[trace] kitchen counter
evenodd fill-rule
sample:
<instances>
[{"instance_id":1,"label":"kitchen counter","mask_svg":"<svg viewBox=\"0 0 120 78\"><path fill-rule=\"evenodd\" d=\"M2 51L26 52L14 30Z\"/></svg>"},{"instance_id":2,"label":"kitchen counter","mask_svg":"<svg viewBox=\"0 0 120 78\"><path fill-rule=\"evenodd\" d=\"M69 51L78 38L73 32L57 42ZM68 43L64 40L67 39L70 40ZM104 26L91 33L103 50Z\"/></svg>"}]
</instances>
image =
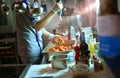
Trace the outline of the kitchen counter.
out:
<instances>
[{"instance_id":1,"label":"kitchen counter","mask_svg":"<svg viewBox=\"0 0 120 78\"><path fill-rule=\"evenodd\" d=\"M41 64L39 65L31 65L24 70L19 78L57 78L64 74L69 72L69 68L61 69L53 69L51 64Z\"/></svg>"},{"instance_id":2,"label":"kitchen counter","mask_svg":"<svg viewBox=\"0 0 120 78\"><path fill-rule=\"evenodd\" d=\"M26 66L26 67L23 71L19 78L73 78L74 73L72 71L70 67L74 66L75 64L75 62L71 61L73 62L68 62L67 65L67 67L63 69L56 69L52 68L52 64L51 63L47 64L40 64L34 65L36 64ZM90 75L87 77L90 78L114 78L114 77L104 61L103 60L101 57L102 65L103 69L99 69L98 71L94 71L94 66L92 62L90 61L89 60L90 65L89 63L89 69L90 71L84 74ZM97 53L95 53L98 57L99 57ZM59 63L58 65L60 65ZM79 78L78 76L77 78ZM82 78L84 78L83 76Z\"/></svg>"},{"instance_id":3,"label":"kitchen counter","mask_svg":"<svg viewBox=\"0 0 120 78\"><path fill-rule=\"evenodd\" d=\"M51 64L46 64L34 65L30 65L27 67L26 68L22 73L19 78L73 78L73 74L70 70L69 66L72 64L73 66L74 64L75 63L71 63L71 64L69 64L67 68L59 70L57 69L52 69L52 68ZM88 73L92 76L89 78L114 78L114 77L107 66L106 65L105 63L103 67L105 69L98 71L100 72L95 72L92 70L91 69Z\"/></svg>"}]
</instances>

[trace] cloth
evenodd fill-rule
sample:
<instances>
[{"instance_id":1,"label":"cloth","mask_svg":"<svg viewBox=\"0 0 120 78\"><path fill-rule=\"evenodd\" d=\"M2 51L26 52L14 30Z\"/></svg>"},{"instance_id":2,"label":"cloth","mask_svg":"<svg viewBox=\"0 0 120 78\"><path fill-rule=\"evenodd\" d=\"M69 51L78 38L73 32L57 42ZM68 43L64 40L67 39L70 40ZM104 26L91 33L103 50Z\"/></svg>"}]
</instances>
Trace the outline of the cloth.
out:
<instances>
[{"instance_id":1,"label":"cloth","mask_svg":"<svg viewBox=\"0 0 120 78\"><path fill-rule=\"evenodd\" d=\"M21 59L23 62L24 63L36 63L38 60L39 62L40 63L42 55L42 54L39 53L42 51L43 47L42 33L45 29L44 28L39 31L36 33L36 31L33 27L35 23L39 20L40 20L40 16L36 17L32 17L32 20L31 17L28 16L28 12L26 11L27 12L23 13L16 14L16 22L17 28L16 26L17 30L17 41L18 45L17 43L18 49L18 53L21 58ZM23 2L26 2L28 9L30 6L30 0L23 0ZM37 33L39 36L36 36ZM36 5L35 6L36 8Z\"/></svg>"}]
</instances>

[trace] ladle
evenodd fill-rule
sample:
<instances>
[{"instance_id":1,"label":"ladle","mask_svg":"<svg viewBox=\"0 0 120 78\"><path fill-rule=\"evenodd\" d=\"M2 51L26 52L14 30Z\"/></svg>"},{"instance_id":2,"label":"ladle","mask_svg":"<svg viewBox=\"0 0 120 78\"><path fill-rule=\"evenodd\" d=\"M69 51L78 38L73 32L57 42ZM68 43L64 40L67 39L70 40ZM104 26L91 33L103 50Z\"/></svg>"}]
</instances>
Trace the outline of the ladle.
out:
<instances>
[{"instance_id":1,"label":"ladle","mask_svg":"<svg viewBox=\"0 0 120 78\"><path fill-rule=\"evenodd\" d=\"M23 2L21 0L15 0L14 3L12 4L12 10L17 13L23 13L26 12L26 10L27 8L26 7L27 5L25 3L23 4ZM25 7L24 4L26 5Z\"/></svg>"},{"instance_id":2,"label":"ladle","mask_svg":"<svg viewBox=\"0 0 120 78\"><path fill-rule=\"evenodd\" d=\"M8 15L9 13L9 8L7 4L4 0L2 0L1 9L3 15Z\"/></svg>"},{"instance_id":3,"label":"ladle","mask_svg":"<svg viewBox=\"0 0 120 78\"><path fill-rule=\"evenodd\" d=\"M29 12L30 16L38 16L42 14L42 11L40 7L42 6L40 6L41 2L40 0L33 0L35 1L31 0L30 1L30 8ZM34 7L34 3L38 3L38 7Z\"/></svg>"}]
</instances>

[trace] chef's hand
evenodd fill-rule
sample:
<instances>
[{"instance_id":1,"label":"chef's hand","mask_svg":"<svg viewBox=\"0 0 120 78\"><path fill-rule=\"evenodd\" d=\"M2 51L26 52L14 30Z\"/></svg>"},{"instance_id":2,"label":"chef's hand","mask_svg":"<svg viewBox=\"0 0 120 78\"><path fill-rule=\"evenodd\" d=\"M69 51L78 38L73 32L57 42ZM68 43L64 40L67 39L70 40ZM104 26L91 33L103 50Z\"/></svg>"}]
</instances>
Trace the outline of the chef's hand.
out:
<instances>
[{"instance_id":1,"label":"chef's hand","mask_svg":"<svg viewBox=\"0 0 120 78\"><path fill-rule=\"evenodd\" d=\"M52 40L52 42L59 45L59 44L63 44L64 42L64 37L60 36L61 35L56 35Z\"/></svg>"},{"instance_id":2,"label":"chef's hand","mask_svg":"<svg viewBox=\"0 0 120 78\"><path fill-rule=\"evenodd\" d=\"M53 8L53 11L57 13L59 11L63 9L63 5L62 2L59 2L58 4L57 2Z\"/></svg>"}]
</instances>

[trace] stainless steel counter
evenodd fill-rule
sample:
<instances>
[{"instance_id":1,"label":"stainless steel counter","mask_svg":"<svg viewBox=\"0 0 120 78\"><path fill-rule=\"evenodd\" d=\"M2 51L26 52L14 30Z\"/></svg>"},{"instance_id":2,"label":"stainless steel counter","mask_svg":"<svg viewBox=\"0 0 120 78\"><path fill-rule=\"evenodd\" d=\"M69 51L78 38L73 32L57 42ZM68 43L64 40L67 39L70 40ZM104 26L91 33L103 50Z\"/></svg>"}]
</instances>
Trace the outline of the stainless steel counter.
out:
<instances>
[{"instance_id":1,"label":"stainless steel counter","mask_svg":"<svg viewBox=\"0 0 120 78\"><path fill-rule=\"evenodd\" d=\"M69 67L70 65L66 68L64 69L59 70L55 69L52 69L51 64L42 64L38 65L28 65L24 70L20 76L19 78L73 78L73 73L71 72ZM95 72L91 70L87 73L92 76L89 78L93 77L91 78L114 78L113 74L111 72L107 66L106 65L106 64L103 65L104 69L99 71L100 72ZM74 65L74 63L70 63L73 64L70 66Z\"/></svg>"}]
</instances>

